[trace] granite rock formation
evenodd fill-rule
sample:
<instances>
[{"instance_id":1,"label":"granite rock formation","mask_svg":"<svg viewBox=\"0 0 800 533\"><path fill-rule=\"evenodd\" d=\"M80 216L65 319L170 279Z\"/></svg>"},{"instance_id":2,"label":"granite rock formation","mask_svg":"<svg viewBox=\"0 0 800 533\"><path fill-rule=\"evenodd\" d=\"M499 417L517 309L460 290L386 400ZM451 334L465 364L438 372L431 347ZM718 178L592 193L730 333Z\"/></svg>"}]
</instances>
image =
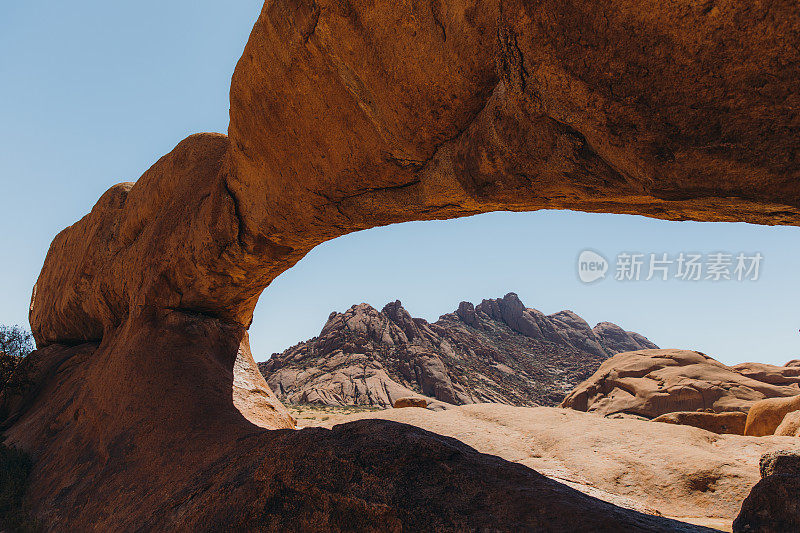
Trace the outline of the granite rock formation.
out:
<instances>
[{"instance_id":1,"label":"granite rock formation","mask_svg":"<svg viewBox=\"0 0 800 533\"><path fill-rule=\"evenodd\" d=\"M350 1L267 0L234 73L231 87L229 135L201 134L188 137L135 182L109 188L89 214L54 238L31 298L30 321L40 352L29 362L42 373L33 398L2 398L17 407L1 424L8 444L19 446L36 458L29 498L34 512L51 529L203 529L261 515L263 529L332 527L314 509L336 509L336 516L359 517L358 529L439 518L433 527L512 527L527 519L539 529L569 529L571 523L601 530L658 529L651 521L570 494L525 470L448 445L439 454L436 436L377 423L355 440L352 426L321 434L269 431L292 426L292 420L264 384L249 354L246 335L258 297L269 283L320 243L352 231L408 220L442 219L504 209L518 211L551 208L638 214L674 220L738 221L800 225L800 161L797 141L800 122L800 8L795 1L686 3L645 0L443 1L430 4ZM487 500L463 522L455 522L464 502L439 497L428 477L454 457L466 457L451 471L461 471ZM316 466L336 456L331 449L360 456L373 459L356 483L330 485ZM416 475L402 478L365 451L412 439L415 446L399 447L391 459ZM393 494L423 494L421 499L393 498ZM389 492L367 490L384 482Z\"/></svg>"},{"instance_id":2,"label":"granite rock formation","mask_svg":"<svg viewBox=\"0 0 800 533\"><path fill-rule=\"evenodd\" d=\"M796 411L793 411L786 414L780 424L775 430L774 435L781 436L787 436L800 437L800 410Z\"/></svg>"},{"instance_id":3,"label":"granite rock formation","mask_svg":"<svg viewBox=\"0 0 800 533\"><path fill-rule=\"evenodd\" d=\"M493 404L471 404L437 412L409 409L389 410L333 415L321 408L315 420L305 419L304 424L331 427L352 421L378 418L411 424L430 431L458 439L480 451L526 465L547 476L586 493L627 508L728 531L750 490L760 480L759 461L762 456L789 450L800 454L800 439L772 436L756 438L727 434L716 434L686 425L655 424L650 421L605 418L578 411L547 407L524 408Z\"/></svg>"},{"instance_id":4,"label":"granite rock formation","mask_svg":"<svg viewBox=\"0 0 800 533\"><path fill-rule=\"evenodd\" d=\"M763 454L759 462L759 466L760 474L762 478L772 475L787 475L796 477L800 477L800 452L796 451L781 450Z\"/></svg>"},{"instance_id":5,"label":"granite rock formation","mask_svg":"<svg viewBox=\"0 0 800 533\"><path fill-rule=\"evenodd\" d=\"M783 451L765 454L760 461L760 467L762 478L754 487L742 505L741 511L733 524L733 533L782 533L800 530L800 500L796 497L800 490L800 453Z\"/></svg>"},{"instance_id":6,"label":"granite rock formation","mask_svg":"<svg viewBox=\"0 0 800 533\"><path fill-rule=\"evenodd\" d=\"M463 301L456 311L442 316L434 324L412 316L398 302L388 303L381 312L366 304L355 305L343 313L332 313L319 336L295 346L259 365L269 385L280 399L292 403L320 403L332 405L371 405L391 407L399 397L421 394L449 404L492 402L516 405L558 405L569 391L586 378L605 360L619 350L658 348L643 336L605 322L593 329L581 318L569 311L546 315L535 309L526 308L515 293L509 293L504 298L484 300L476 306Z\"/></svg>"},{"instance_id":7,"label":"granite rock formation","mask_svg":"<svg viewBox=\"0 0 800 533\"><path fill-rule=\"evenodd\" d=\"M422 408L428 408L428 403L425 398L411 397L404 397L396 400L393 405L393 408L407 408L411 407Z\"/></svg>"},{"instance_id":8,"label":"granite rock formation","mask_svg":"<svg viewBox=\"0 0 800 533\"><path fill-rule=\"evenodd\" d=\"M751 436L756 436L773 435L784 419L789 413L800 410L800 391L794 395L787 397L775 397L764 399L753 404L749 410L745 430L745 434Z\"/></svg>"},{"instance_id":9,"label":"granite rock formation","mask_svg":"<svg viewBox=\"0 0 800 533\"><path fill-rule=\"evenodd\" d=\"M791 361L783 366L779 366L762 363L757 363L751 362L734 365L730 368L738 373L755 380L775 385L789 385L796 384L800 385L800 366L796 366L796 361Z\"/></svg>"},{"instance_id":10,"label":"granite rock formation","mask_svg":"<svg viewBox=\"0 0 800 533\"><path fill-rule=\"evenodd\" d=\"M707 410L718 413L734 411L747 412L761 400L782 401L800 394L800 386L794 378L795 367L771 367L775 369L785 368L786 376L780 379L776 369L767 374L749 372L749 376L739 372L736 367L729 367L699 352L680 350L642 350L617 354L602 364L596 372L566 397L561 406L583 411L595 412L604 415L627 414L653 418L672 412ZM760 434L771 434L783 418L783 412L769 433ZM767 381L759 381L758 377L764 377Z\"/></svg>"},{"instance_id":11,"label":"granite rock formation","mask_svg":"<svg viewBox=\"0 0 800 533\"><path fill-rule=\"evenodd\" d=\"M722 434L729 434L744 435L747 416L746 413L738 412L726 412L722 413L704 412L673 412L656 417L652 422L657 422L691 426L715 433Z\"/></svg>"}]
</instances>

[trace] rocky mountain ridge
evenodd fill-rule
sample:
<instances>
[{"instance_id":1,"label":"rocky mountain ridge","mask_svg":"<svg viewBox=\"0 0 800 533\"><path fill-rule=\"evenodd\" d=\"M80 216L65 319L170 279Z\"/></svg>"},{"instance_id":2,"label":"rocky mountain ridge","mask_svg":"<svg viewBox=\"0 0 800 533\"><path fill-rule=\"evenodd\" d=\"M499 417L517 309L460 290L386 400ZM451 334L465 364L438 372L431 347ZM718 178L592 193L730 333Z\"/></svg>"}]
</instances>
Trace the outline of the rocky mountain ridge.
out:
<instances>
[{"instance_id":1,"label":"rocky mountain ridge","mask_svg":"<svg viewBox=\"0 0 800 533\"><path fill-rule=\"evenodd\" d=\"M282 400L291 403L319 403L331 405L364 405L391 406L399 397L422 394L448 404L491 402L525 406L558 404L569 391L592 374L603 361L618 352L657 347L642 335L624 330L615 324L603 322L592 328L578 315L568 310L549 315L526 307L514 292L502 298L485 300L476 306L462 301L456 311L443 315L434 324L410 315L397 300L379 311L367 304L355 305L343 313L332 312L319 336L290 348L258 366L272 389Z\"/></svg>"}]
</instances>

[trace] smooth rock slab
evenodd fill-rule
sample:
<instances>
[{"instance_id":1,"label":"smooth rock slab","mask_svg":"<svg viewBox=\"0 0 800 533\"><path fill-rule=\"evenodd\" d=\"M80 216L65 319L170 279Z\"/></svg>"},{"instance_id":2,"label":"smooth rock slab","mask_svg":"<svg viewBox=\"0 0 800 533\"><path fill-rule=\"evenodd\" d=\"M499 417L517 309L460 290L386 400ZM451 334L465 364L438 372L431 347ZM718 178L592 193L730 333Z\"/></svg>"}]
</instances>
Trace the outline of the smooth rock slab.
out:
<instances>
[{"instance_id":1,"label":"smooth rock slab","mask_svg":"<svg viewBox=\"0 0 800 533\"><path fill-rule=\"evenodd\" d=\"M686 425L695 427L720 434L729 434L744 435L744 432L747 415L741 412L719 413L697 412L675 412L665 414L653 419L653 422L660 422L681 425Z\"/></svg>"}]
</instances>

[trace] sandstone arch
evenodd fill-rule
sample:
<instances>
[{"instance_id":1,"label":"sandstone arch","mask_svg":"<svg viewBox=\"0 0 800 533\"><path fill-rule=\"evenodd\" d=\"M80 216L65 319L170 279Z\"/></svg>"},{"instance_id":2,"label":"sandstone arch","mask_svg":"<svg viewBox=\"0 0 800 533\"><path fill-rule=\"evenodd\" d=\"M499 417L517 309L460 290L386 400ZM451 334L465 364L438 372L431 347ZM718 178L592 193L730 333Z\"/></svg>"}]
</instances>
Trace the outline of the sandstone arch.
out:
<instances>
[{"instance_id":1,"label":"sandstone arch","mask_svg":"<svg viewBox=\"0 0 800 533\"><path fill-rule=\"evenodd\" d=\"M323 495L262 458L253 442L275 447L275 436L256 427L291 428L292 421L254 370L245 334L260 292L317 244L349 232L395 222L464 216L486 211L555 208L639 214L661 218L799 225L800 221L800 117L800 10L793 0L747 5L732 1L604 0L377 2L359 0L267 0L232 79L230 134L199 134L184 140L135 183L113 186L86 217L56 236L31 300L31 323L40 351L29 363L39 375L36 395L2 400L12 415L3 423L9 440L33 452L39 460L32 489L34 508L55 527L80 526L93 518L106 527L180 524L180 516L223 518L227 510L209 503L209 490L221 490L233 475L253 479L258 464L280 476L292 490L312 492L327 505L345 505L330 494L353 494L352 487L331 489ZM406 524L393 495L380 500L390 511L362 504L365 524L385 512ZM473 519L474 525L508 516L493 499ZM533 521L535 513L520 495L517 515ZM457 466L467 472L490 468L477 459ZM303 436L293 438L321 457L325 454ZM254 512L258 503L245 499L236 508ZM132 489L139 505L117 500ZM89 501L84 517L69 511ZM105 482L104 492L87 480L93 476ZM177 472L169 464L193 464Z\"/></svg>"}]
</instances>

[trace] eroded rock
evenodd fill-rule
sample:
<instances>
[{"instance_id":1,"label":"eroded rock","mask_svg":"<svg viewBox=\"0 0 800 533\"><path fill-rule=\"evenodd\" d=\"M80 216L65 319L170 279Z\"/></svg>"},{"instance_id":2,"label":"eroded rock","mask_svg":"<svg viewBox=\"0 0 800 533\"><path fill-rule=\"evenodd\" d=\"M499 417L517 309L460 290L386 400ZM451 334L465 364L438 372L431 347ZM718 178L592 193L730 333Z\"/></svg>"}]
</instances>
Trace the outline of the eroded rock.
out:
<instances>
[{"instance_id":1,"label":"eroded rock","mask_svg":"<svg viewBox=\"0 0 800 533\"><path fill-rule=\"evenodd\" d=\"M717 413L733 411L752 413L759 401L770 398L767 402L784 402L800 393L797 382L778 385L748 377L702 353L683 350L641 350L618 354L602 364L595 374L581 384L565 398L561 406L583 411L595 412L606 416L623 413L653 418L669 413L684 411L710 410ZM771 434L783 418L784 411L769 432L760 434Z\"/></svg>"},{"instance_id":2,"label":"eroded rock","mask_svg":"<svg viewBox=\"0 0 800 533\"><path fill-rule=\"evenodd\" d=\"M780 451L766 454L761 458L760 467L762 478L755 486L742 504L741 512L733 523L733 533L781 533L800 530L800 500L796 497L800 490L800 453Z\"/></svg>"},{"instance_id":3,"label":"eroded rock","mask_svg":"<svg viewBox=\"0 0 800 533\"><path fill-rule=\"evenodd\" d=\"M436 413L412 409L388 410L337 415L317 418L317 424L330 427L357 419L379 418L416 425L430 431L456 438L482 452L524 464L553 479L617 505L728 531L750 490L760 480L759 459L766 454L783 450L800 451L800 441L774 436L753 438L736 435L719 435L684 425L655 424L650 421L605 418L572 410L545 407L525 408L494 404L471 404Z\"/></svg>"},{"instance_id":4,"label":"eroded rock","mask_svg":"<svg viewBox=\"0 0 800 533\"><path fill-rule=\"evenodd\" d=\"M720 434L729 434L744 435L746 421L747 417L746 413L738 412L715 413L703 412L672 412L656 417L652 422L660 422L681 425L686 425L695 427Z\"/></svg>"},{"instance_id":5,"label":"eroded rock","mask_svg":"<svg viewBox=\"0 0 800 533\"><path fill-rule=\"evenodd\" d=\"M800 393L789 397L782 397L770 398L754 403L748 412L747 425L746 424L745 434L751 436L756 436L773 435L788 413L800 410Z\"/></svg>"},{"instance_id":6,"label":"eroded rock","mask_svg":"<svg viewBox=\"0 0 800 533\"><path fill-rule=\"evenodd\" d=\"M599 324L600 337L581 318L569 311L546 315L524 306L515 293L509 293L504 298L487 300L476 306L463 301L456 311L442 316L434 323L412 317L398 301L387 304L381 312L366 304L355 305L343 313L332 313L319 336L294 346L259 365L273 391L281 399L290 403L321 403L331 405L371 405L391 407L398 398L417 394L455 405L489 401L517 405L557 405L569 391L588 376L619 347L651 348L656 346L642 336L609 323ZM614 336L605 334L610 328Z\"/></svg>"},{"instance_id":7,"label":"eroded rock","mask_svg":"<svg viewBox=\"0 0 800 533\"><path fill-rule=\"evenodd\" d=\"M356 484L325 477L316 466L330 458L327 448L354 454L377 447L335 430L321 448L306 453L306 433L265 433L249 419L276 429L293 423L260 382L242 344L260 292L319 243L353 231L400 221L442 219L504 209L516 211L552 208L638 214L676 220L736 221L800 225L800 158L796 157L800 89L797 3L789 0L762 3L688 4L649 0L506 2L450 1L427 4L270 0L265 4L232 79L229 135L203 134L187 138L134 183L111 187L87 216L55 237L32 295L30 321L42 358L61 361L33 398L6 420L6 439L40 459L31 477L31 502L38 517L54 530L201 529L221 525L265 528L336 528L313 510L324 507L360 521L353 528L425 525L469 528L531 526L539 529L660 530L655 520L586 500L552 484L536 492L537 475L474 455L457 467L482 496L467 503L440 497L438 470L453 454L430 451L414 459L404 447L392 457L415 475L391 483L376 454ZM396 494L424 495L401 509L384 507ZM360 495L384 485L393 487L368 504ZM263 502L274 502L286 512L264 515Z\"/></svg>"},{"instance_id":8,"label":"eroded rock","mask_svg":"<svg viewBox=\"0 0 800 533\"><path fill-rule=\"evenodd\" d=\"M780 424L773 433L778 436L791 436L800 437L800 410L787 413Z\"/></svg>"},{"instance_id":9,"label":"eroded rock","mask_svg":"<svg viewBox=\"0 0 800 533\"><path fill-rule=\"evenodd\" d=\"M404 397L406 398L401 398L395 401L393 407L396 408L403 408L412 407L425 408L429 405L425 398L411 397Z\"/></svg>"},{"instance_id":10,"label":"eroded rock","mask_svg":"<svg viewBox=\"0 0 800 533\"><path fill-rule=\"evenodd\" d=\"M800 478L800 452L794 451L781 450L764 454L761 458L759 463L760 473L762 478L772 475L788 475L796 478Z\"/></svg>"}]
</instances>

